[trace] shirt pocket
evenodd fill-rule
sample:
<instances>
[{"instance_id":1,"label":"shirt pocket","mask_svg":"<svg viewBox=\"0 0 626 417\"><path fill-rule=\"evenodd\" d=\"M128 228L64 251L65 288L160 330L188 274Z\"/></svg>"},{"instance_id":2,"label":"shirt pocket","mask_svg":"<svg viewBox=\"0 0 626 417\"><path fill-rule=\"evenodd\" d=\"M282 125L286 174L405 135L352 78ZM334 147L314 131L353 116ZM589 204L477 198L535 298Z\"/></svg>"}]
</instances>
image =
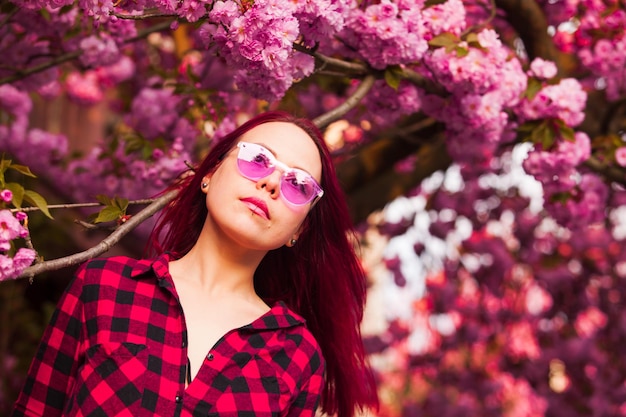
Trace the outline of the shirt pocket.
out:
<instances>
[{"instance_id":1,"label":"shirt pocket","mask_svg":"<svg viewBox=\"0 0 626 417\"><path fill-rule=\"evenodd\" d=\"M291 394L277 369L260 356L240 352L234 356L233 360L213 382L212 387L216 399L208 414L211 417L231 417L239 416L272 417L283 415L290 402Z\"/></svg>"},{"instance_id":2,"label":"shirt pocket","mask_svg":"<svg viewBox=\"0 0 626 417\"><path fill-rule=\"evenodd\" d=\"M90 347L86 352L84 364L79 370L72 397L68 405L67 416L74 416L105 415L109 417L118 416L140 415L140 410L147 369L148 353L147 346L142 344L107 342Z\"/></svg>"}]
</instances>

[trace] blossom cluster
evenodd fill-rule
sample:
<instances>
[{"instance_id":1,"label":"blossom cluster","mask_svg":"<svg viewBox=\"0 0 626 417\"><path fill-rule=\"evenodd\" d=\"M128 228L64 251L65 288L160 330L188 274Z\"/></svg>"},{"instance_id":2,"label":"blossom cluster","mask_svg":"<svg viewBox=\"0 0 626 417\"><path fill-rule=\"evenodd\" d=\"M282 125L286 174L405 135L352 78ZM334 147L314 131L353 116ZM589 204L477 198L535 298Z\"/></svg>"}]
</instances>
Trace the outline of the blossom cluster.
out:
<instances>
[{"instance_id":1,"label":"blossom cluster","mask_svg":"<svg viewBox=\"0 0 626 417\"><path fill-rule=\"evenodd\" d=\"M572 78L567 78L559 81L559 84L551 84L545 85L531 100L523 100L515 110L519 118L520 123L530 120L534 120L548 118L554 118L562 120L569 126L574 127L579 125L583 120L585 116L584 111L587 95L578 81Z\"/></svg>"},{"instance_id":2,"label":"blossom cluster","mask_svg":"<svg viewBox=\"0 0 626 417\"><path fill-rule=\"evenodd\" d=\"M313 57L294 50L294 43L302 37L305 46L330 33L338 31L343 25L342 2L327 0L320 2L292 2L284 0L267 0L255 1L250 7L242 8L235 0L216 1L208 15L209 22L204 24L200 31L200 39L207 47L213 44L217 45L220 55L236 69L235 81L239 89L247 91L254 96L271 101L281 98L294 81L304 78L311 74L314 68Z\"/></svg>"},{"instance_id":3,"label":"blossom cluster","mask_svg":"<svg viewBox=\"0 0 626 417\"><path fill-rule=\"evenodd\" d=\"M560 48L567 52L575 52L583 66L589 73L587 80L592 87L599 87L605 90L607 97L611 100L616 100L626 92L626 80L623 69L625 64L626 38L626 10L618 1L574 0L568 0L550 1L544 0L548 19L557 29L555 36L555 41Z\"/></svg>"},{"instance_id":4,"label":"blossom cluster","mask_svg":"<svg viewBox=\"0 0 626 417\"><path fill-rule=\"evenodd\" d=\"M26 220L27 216L24 212L16 212L15 215L8 209L0 209L0 281L14 278L21 274L24 269L32 264L36 256L36 252L32 249L28 248L19 248L15 250L14 240L28 237L29 233L23 224ZM3 190L0 194L3 205L11 201L12 195L9 190Z\"/></svg>"},{"instance_id":5,"label":"blossom cluster","mask_svg":"<svg viewBox=\"0 0 626 417\"><path fill-rule=\"evenodd\" d=\"M485 170L487 163L494 155L498 145L509 140L512 132L512 125L506 111L518 105L521 94L527 87L527 77L523 70L519 61L508 59L509 53L493 30L485 29L477 34L477 41L480 47L473 46L464 41L460 42L458 46L467 50L467 54L460 54L455 51L448 52L445 48L438 48L426 56L422 71L424 76L434 76L451 95L445 99L431 94L422 98L423 110L428 114L446 123L448 153L460 164L477 171Z\"/></svg>"},{"instance_id":6,"label":"blossom cluster","mask_svg":"<svg viewBox=\"0 0 626 417\"><path fill-rule=\"evenodd\" d=\"M406 1L393 2L389 0L384 0L377 4L369 4L365 10L354 9L346 23L346 27L339 35L345 44L341 52L363 59L376 69L383 69L390 65L398 65L414 63L420 60L428 48L426 36L427 31L420 9L410 2Z\"/></svg>"},{"instance_id":7,"label":"blossom cluster","mask_svg":"<svg viewBox=\"0 0 626 417\"><path fill-rule=\"evenodd\" d=\"M382 127L390 125L404 116L414 113L420 110L421 106L421 98L417 87L407 82L401 82L397 89L393 89L383 80L377 80L369 93L363 100L363 104L367 111L366 117L376 125Z\"/></svg>"},{"instance_id":8,"label":"blossom cluster","mask_svg":"<svg viewBox=\"0 0 626 417\"><path fill-rule=\"evenodd\" d=\"M608 415L621 415L624 411L622 398L626 391L610 382L622 377L605 365L621 356L621 350L610 348L610 342L625 337L621 291L626 273L626 251L624 241L616 238L607 223L595 223L586 218L573 230L562 228L551 219L530 209L529 200L508 189L498 190L475 181L463 183L462 191L447 191L446 187L418 190L414 202L415 217L404 223L379 225L391 239L415 239L415 256L434 267L428 270L403 268L396 256L388 254L385 263L389 278L382 280L382 293L394 293L392 287L421 281L426 287L401 314L393 316L387 312L399 310L395 305L386 310L390 326L382 334L366 336L366 344L381 372L382 416L425 415L455 415L467 412L508 416L539 417L549 414L560 417L585 416L590 403L594 403ZM458 254L436 254L437 239L448 238L462 219L469 219L474 229L462 240ZM585 155L565 155L577 146L569 142L560 145L561 163L571 164ZM425 216L433 224L438 221L453 225L452 229L440 236L437 227L424 227ZM424 205L433 212L421 216ZM448 212L445 221L435 214ZM495 199L499 204L488 204Z\"/></svg>"},{"instance_id":9,"label":"blossom cluster","mask_svg":"<svg viewBox=\"0 0 626 417\"><path fill-rule=\"evenodd\" d=\"M544 150L539 145L529 152L528 158L524 162L524 169L542 183L545 197L545 208L560 224L573 230L579 230L591 224L602 221L605 217L605 208L607 204L608 188L596 175L590 174L580 175L576 167L589 158L591 149L589 136L582 132L577 132L573 141L560 139L553 150Z\"/></svg>"}]
</instances>

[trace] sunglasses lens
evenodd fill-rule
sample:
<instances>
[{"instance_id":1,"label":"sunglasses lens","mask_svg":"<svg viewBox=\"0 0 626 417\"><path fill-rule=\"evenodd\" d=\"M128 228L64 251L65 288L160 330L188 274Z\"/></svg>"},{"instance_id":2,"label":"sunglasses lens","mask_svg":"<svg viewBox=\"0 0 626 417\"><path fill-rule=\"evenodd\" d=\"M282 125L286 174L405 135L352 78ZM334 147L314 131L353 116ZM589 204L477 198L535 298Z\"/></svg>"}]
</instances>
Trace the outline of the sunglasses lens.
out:
<instances>
[{"instance_id":1,"label":"sunglasses lens","mask_svg":"<svg viewBox=\"0 0 626 417\"><path fill-rule=\"evenodd\" d=\"M238 155L237 166L242 174L249 179L257 180L266 176L272 173L274 169L270 156L264 153L262 149L246 146L242 146Z\"/></svg>"},{"instance_id":2,"label":"sunglasses lens","mask_svg":"<svg viewBox=\"0 0 626 417\"><path fill-rule=\"evenodd\" d=\"M295 170L293 170L283 175L281 182L281 191L286 200L294 204L299 205L305 204L311 201L317 193L317 187L313 179L309 174Z\"/></svg>"}]
</instances>

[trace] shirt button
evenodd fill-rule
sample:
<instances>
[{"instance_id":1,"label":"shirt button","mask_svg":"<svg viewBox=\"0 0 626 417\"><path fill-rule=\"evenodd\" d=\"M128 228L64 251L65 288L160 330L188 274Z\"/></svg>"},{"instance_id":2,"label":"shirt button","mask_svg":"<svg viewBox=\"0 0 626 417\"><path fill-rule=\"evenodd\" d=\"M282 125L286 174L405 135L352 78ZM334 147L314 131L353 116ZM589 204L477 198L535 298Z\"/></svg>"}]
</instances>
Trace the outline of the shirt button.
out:
<instances>
[{"instance_id":1,"label":"shirt button","mask_svg":"<svg viewBox=\"0 0 626 417\"><path fill-rule=\"evenodd\" d=\"M214 359L214 355L211 353L210 352L207 356L207 358L210 362L211 361Z\"/></svg>"},{"instance_id":2,"label":"shirt button","mask_svg":"<svg viewBox=\"0 0 626 417\"><path fill-rule=\"evenodd\" d=\"M182 401L182 397L179 395L178 394L175 398L176 403L181 403Z\"/></svg>"}]
</instances>

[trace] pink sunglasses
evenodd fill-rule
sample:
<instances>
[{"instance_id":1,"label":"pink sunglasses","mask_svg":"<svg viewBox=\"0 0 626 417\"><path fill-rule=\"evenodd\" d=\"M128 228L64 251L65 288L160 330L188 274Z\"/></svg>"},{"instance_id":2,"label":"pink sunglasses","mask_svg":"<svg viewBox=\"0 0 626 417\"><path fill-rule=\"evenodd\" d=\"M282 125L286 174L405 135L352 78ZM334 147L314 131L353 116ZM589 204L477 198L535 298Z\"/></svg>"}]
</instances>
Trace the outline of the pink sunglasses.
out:
<instances>
[{"instance_id":1,"label":"pink sunglasses","mask_svg":"<svg viewBox=\"0 0 626 417\"><path fill-rule=\"evenodd\" d=\"M258 144L243 142L237 144L239 151L237 158L237 166L240 173L243 177L255 181L268 176L278 167L283 173L280 180L280 187L281 195L288 203L299 206L304 205L314 200L322 197L324 193L317 181L307 172L296 168L292 168L277 160L273 154L268 149Z\"/></svg>"}]
</instances>

